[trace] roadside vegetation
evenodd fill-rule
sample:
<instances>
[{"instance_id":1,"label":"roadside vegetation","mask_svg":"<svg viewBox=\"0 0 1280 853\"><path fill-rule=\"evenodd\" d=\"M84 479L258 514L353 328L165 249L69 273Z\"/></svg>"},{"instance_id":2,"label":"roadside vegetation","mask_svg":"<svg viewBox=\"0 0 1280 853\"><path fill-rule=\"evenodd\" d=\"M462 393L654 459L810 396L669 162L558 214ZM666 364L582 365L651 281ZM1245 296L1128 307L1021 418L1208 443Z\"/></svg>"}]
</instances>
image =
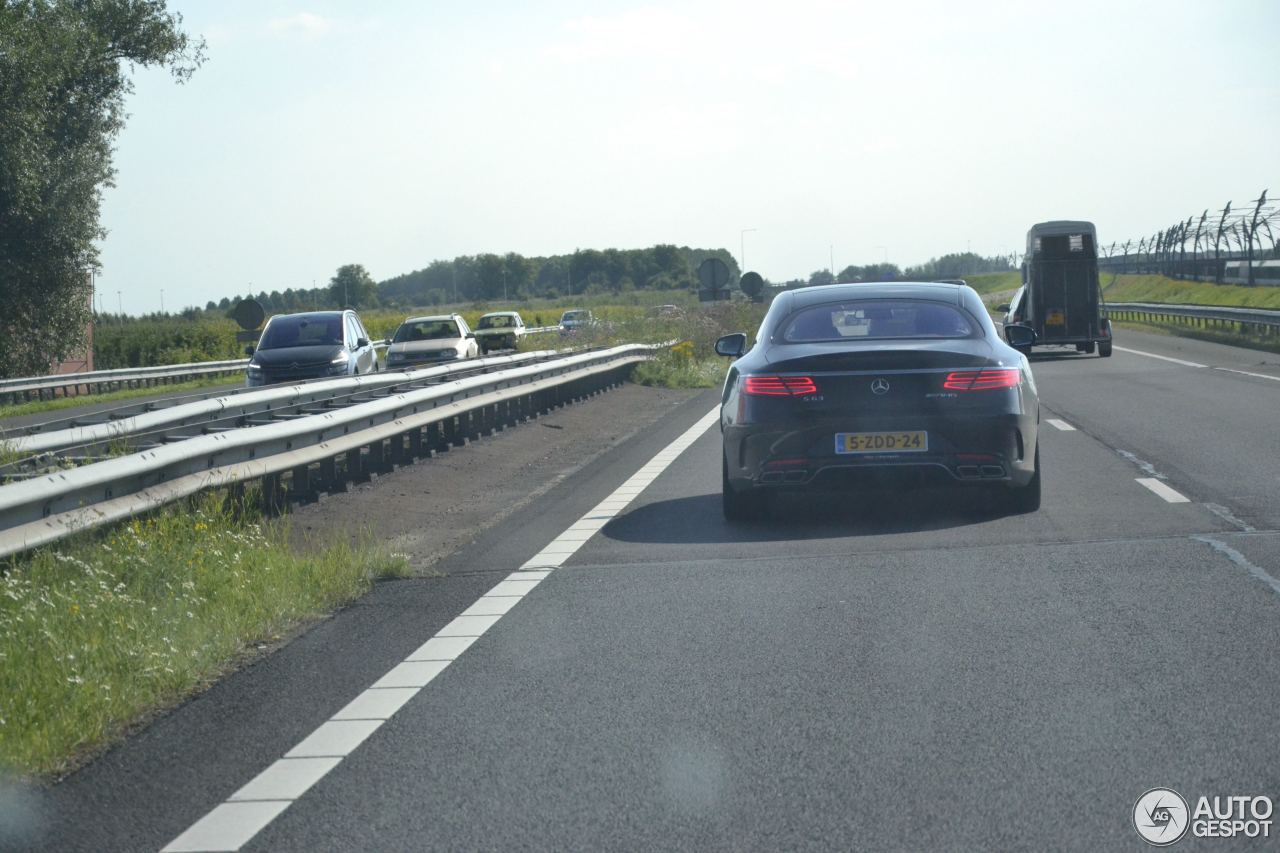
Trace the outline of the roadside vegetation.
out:
<instances>
[{"instance_id":1,"label":"roadside vegetation","mask_svg":"<svg viewBox=\"0 0 1280 853\"><path fill-rule=\"evenodd\" d=\"M1142 275L1112 274L1103 272L1100 277L1105 297L1109 302L1147 302L1269 309L1280 310L1280 286L1245 286L1174 279L1160 275Z\"/></svg>"},{"instance_id":2,"label":"roadside vegetation","mask_svg":"<svg viewBox=\"0 0 1280 853\"><path fill-rule=\"evenodd\" d=\"M221 376L202 378L168 385L116 390L97 394L85 394L13 404L0 404L0 437L4 431L3 419L43 413L107 402L124 401L163 394L168 395L189 391L193 392L212 387L224 386L242 379L242 375L229 374Z\"/></svg>"},{"instance_id":3,"label":"roadside vegetation","mask_svg":"<svg viewBox=\"0 0 1280 853\"><path fill-rule=\"evenodd\" d=\"M408 574L406 562L368 542L314 542L300 549L290 546L286 520L266 522L251 509L252 504L229 506L225 495L210 492L188 505L178 505L132 522L93 532L0 564L0 770L49 778L68 771L148 717L204 688L260 644L278 640L304 621L318 617L364 593L376 578Z\"/></svg>"},{"instance_id":4,"label":"roadside vegetation","mask_svg":"<svg viewBox=\"0 0 1280 853\"><path fill-rule=\"evenodd\" d=\"M1015 271L980 274L965 277L966 283L980 294L994 294L1014 291L1022 285L1021 272Z\"/></svg>"}]
</instances>

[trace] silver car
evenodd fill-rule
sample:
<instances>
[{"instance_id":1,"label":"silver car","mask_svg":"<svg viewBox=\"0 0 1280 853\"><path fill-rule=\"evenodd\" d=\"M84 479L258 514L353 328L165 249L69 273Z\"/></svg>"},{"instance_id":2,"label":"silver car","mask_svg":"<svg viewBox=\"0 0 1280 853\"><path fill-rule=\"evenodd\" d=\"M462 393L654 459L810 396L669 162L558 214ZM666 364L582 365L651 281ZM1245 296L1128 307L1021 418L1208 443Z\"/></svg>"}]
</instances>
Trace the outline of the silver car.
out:
<instances>
[{"instance_id":1,"label":"silver car","mask_svg":"<svg viewBox=\"0 0 1280 853\"><path fill-rule=\"evenodd\" d=\"M376 372L379 368L378 355L361 320L353 310L311 312L273 316L268 322L255 346L246 347L246 353L252 357L247 367L246 384L251 387L332 376L355 375Z\"/></svg>"},{"instance_id":2,"label":"silver car","mask_svg":"<svg viewBox=\"0 0 1280 853\"><path fill-rule=\"evenodd\" d=\"M389 341L386 362L388 369L394 369L473 358L479 354L479 348L474 335L463 318L457 314L410 318L403 322Z\"/></svg>"}]
</instances>

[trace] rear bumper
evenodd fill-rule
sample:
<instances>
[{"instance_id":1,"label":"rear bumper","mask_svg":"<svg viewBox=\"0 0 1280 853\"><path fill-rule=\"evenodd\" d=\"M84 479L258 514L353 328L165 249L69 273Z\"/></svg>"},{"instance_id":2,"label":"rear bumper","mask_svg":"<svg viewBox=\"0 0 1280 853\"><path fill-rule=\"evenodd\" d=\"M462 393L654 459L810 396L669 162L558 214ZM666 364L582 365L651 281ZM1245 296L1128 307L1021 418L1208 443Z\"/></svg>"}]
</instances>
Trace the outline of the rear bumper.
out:
<instances>
[{"instance_id":1,"label":"rear bumper","mask_svg":"<svg viewBox=\"0 0 1280 853\"><path fill-rule=\"evenodd\" d=\"M902 484L955 483L1026 485L1034 475L1034 459L1038 433L1035 416L1010 414L948 421L929 420L906 423L846 423L783 429L767 425L726 427L723 436L726 466L731 486L738 490L754 488L845 490ZM929 433L929 447L926 451L877 454L835 454L835 432L915 430L923 429Z\"/></svg>"}]
</instances>

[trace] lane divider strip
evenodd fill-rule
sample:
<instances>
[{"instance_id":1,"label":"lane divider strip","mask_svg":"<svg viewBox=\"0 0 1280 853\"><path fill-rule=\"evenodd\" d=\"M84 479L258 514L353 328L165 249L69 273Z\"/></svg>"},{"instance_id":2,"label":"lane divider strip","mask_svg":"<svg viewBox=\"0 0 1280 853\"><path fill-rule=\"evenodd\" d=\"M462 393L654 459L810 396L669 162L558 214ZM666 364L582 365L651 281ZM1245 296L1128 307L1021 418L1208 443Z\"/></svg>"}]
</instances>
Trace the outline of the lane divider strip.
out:
<instances>
[{"instance_id":1,"label":"lane divider strip","mask_svg":"<svg viewBox=\"0 0 1280 853\"><path fill-rule=\"evenodd\" d=\"M203 853L239 850L352 752L447 667L554 570L563 564L609 521L616 517L719 418L718 405L663 449L630 478L514 572L498 584L286 753L163 848L163 853Z\"/></svg>"},{"instance_id":2,"label":"lane divider strip","mask_svg":"<svg viewBox=\"0 0 1280 853\"><path fill-rule=\"evenodd\" d=\"M1159 480L1155 478L1136 478L1136 482L1145 487L1164 500L1169 503L1189 503L1190 499L1180 493Z\"/></svg>"},{"instance_id":3,"label":"lane divider strip","mask_svg":"<svg viewBox=\"0 0 1280 853\"><path fill-rule=\"evenodd\" d=\"M1076 428L1067 422L1060 419L1050 418L1045 421L1060 431L1076 431Z\"/></svg>"}]
</instances>

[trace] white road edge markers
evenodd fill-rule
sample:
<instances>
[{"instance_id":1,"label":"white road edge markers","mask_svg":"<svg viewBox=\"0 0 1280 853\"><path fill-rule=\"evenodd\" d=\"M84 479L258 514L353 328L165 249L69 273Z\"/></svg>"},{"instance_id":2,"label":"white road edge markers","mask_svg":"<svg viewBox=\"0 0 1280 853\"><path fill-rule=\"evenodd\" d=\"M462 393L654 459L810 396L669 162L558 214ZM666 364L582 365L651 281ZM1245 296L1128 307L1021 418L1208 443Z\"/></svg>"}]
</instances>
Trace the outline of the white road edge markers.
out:
<instances>
[{"instance_id":1,"label":"white road edge markers","mask_svg":"<svg viewBox=\"0 0 1280 853\"><path fill-rule=\"evenodd\" d=\"M717 406L663 449L630 478L514 572L510 574L428 640L276 761L164 847L162 853L209 853L213 851L237 851L338 764L491 627L520 600L633 501L720 417Z\"/></svg>"},{"instance_id":2,"label":"white road edge markers","mask_svg":"<svg viewBox=\"0 0 1280 853\"><path fill-rule=\"evenodd\" d=\"M1189 503L1190 499L1175 490L1159 480L1154 478L1136 478L1136 482L1145 487L1168 503Z\"/></svg>"},{"instance_id":3,"label":"white road edge markers","mask_svg":"<svg viewBox=\"0 0 1280 853\"><path fill-rule=\"evenodd\" d=\"M1050 418L1045 421L1060 431L1076 431L1076 428L1067 422L1060 419Z\"/></svg>"},{"instance_id":4,"label":"white road edge markers","mask_svg":"<svg viewBox=\"0 0 1280 853\"><path fill-rule=\"evenodd\" d=\"M1208 365L1181 359L1156 354L1124 347L1113 345L1113 349L1124 352L1165 361L1195 368L1207 368Z\"/></svg>"},{"instance_id":5,"label":"white road edge markers","mask_svg":"<svg viewBox=\"0 0 1280 853\"><path fill-rule=\"evenodd\" d=\"M1213 367L1214 370L1222 371L1242 375L1276 381L1280 381L1280 376L1264 374L1225 367Z\"/></svg>"}]
</instances>

